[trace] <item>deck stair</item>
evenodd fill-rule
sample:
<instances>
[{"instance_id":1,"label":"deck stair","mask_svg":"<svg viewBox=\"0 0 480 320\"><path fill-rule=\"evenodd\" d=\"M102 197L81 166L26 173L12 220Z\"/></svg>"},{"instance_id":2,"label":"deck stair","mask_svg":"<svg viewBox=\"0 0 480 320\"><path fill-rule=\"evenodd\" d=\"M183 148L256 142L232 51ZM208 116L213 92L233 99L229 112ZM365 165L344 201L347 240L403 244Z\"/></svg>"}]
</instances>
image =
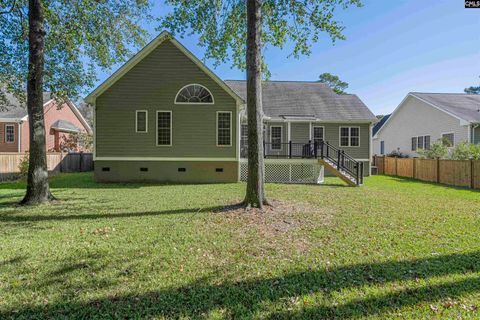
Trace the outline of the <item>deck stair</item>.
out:
<instances>
[{"instance_id":1,"label":"deck stair","mask_svg":"<svg viewBox=\"0 0 480 320\"><path fill-rule=\"evenodd\" d=\"M361 186L363 183L363 163L355 160L344 151L337 148L328 143L321 141L316 156L321 164L322 164L331 172L349 185L352 186Z\"/></svg>"}]
</instances>

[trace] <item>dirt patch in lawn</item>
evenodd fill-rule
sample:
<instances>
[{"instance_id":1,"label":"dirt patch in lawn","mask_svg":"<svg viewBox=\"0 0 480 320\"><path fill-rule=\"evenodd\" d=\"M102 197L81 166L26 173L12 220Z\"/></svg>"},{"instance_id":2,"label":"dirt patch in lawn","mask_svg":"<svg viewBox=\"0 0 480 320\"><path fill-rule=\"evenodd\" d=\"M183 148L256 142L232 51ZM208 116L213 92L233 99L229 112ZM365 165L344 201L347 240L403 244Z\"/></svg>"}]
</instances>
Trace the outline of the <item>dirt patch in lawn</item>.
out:
<instances>
[{"instance_id":1,"label":"dirt patch in lawn","mask_svg":"<svg viewBox=\"0 0 480 320\"><path fill-rule=\"evenodd\" d=\"M294 246L299 251L306 252L310 246L310 239L309 234L312 229L327 227L331 224L333 215L327 209L314 206L308 203L287 201L271 200L271 205L267 206L262 210L256 208L248 209L238 204L240 201L234 203L216 211L217 214L221 214L221 219L231 225L233 232L231 234L241 242L248 241L255 242L256 245L265 249L283 250L288 246Z\"/></svg>"}]
</instances>

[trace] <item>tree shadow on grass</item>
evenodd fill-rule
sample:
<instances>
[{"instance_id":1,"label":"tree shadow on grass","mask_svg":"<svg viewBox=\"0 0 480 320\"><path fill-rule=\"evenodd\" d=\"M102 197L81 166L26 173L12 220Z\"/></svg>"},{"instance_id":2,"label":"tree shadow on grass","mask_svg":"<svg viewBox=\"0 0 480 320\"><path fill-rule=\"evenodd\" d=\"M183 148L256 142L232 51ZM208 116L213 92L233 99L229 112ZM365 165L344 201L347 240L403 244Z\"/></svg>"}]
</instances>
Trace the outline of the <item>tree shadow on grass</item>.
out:
<instances>
[{"instance_id":1,"label":"tree shadow on grass","mask_svg":"<svg viewBox=\"0 0 480 320\"><path fill-rule=\"evenodd\" d=\"M127 294L90 300L86 302L62 299L40 306L25 306L10 310L0 311L0 318L89 318L150 318L154 317L189 318L207 318L210 312L222 310L227 318L251 317L260 313L273 319L286 318L354 318L383 314L395 311L400 308L425 303L431 303L448 298L454 299L464 295L480 292L480 276L438 284L416 285L406 288L399 285L397 290L378 295L355 299L339 305L325 305L306 307L288 305L295 298L317 293L329 296L339 291L370 286L379 286L391 284L397 281L419 280L451 275L476 275L480 270L480 250L470 253L445 255L415 260L395 261L351 265L328 270L311 270L295 273L289 273L279 277L269 278L256 278L234 282L225 282L221 284L212 284L210 279L200 279L188 285L178 288L167 288L139 294ZM272 313L268 314L267 304L276 304Z\"/></svg>"},{"instance_id":2,"label":"tree shadow on grass","mask_svg":"<svg viewBox=\"0 0 480 320\"><path fill-rule=\"evenodd\" d=\"M0 222L6 222L21 223L30 222L53 221L83 220L109 219L122 218L142 217L166 215L181 214L191 214L209 212L220 212L224 210L226 206L210 206L212 207L196 208L188 208L174 209L159 211L128 212L112 213L84 214L47 215L28 215L20 214L22 215L2 214L0 216Z\"/></svg>"}]
</instances>

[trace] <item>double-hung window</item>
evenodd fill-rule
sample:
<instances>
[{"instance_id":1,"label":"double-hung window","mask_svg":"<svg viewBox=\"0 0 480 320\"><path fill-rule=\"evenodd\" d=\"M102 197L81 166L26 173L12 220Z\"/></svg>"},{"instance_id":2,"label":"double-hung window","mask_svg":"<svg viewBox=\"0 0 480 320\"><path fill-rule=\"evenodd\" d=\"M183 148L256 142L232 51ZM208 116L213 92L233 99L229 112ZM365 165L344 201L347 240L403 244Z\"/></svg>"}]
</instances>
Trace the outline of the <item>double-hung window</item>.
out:
<instances>
[{"instance_id":1,"label":"double-hung window","mask_svg":"<svg viewBox=\"0 0 480 320\"><path fill-rule=\"evenodd\" d=\"M340 146L343 147L359 147L360 145L360 128L358 127L340 127Z\"/></svg>"},{"instance_id":2,"label":"double-hung window","mask_svg":"<svg viewBox=\"0 0 480 320\"><path fill-rule=\"evenodd\" d=\"M444 146L449 147L453 147L454 145L454 133L446 133L442 134L442 141Z\"/></svg>"},{"instance_id":3,"label":"double-hung window","mask_svg":"<svg viewBox=\"0 0 480 320\"><path fill-rule=\"evenodd\" d=\"M148 129L148 111L146 110L137 110L136 113L136 124L135 122L136 128L136 132L139 133L147 133Z\"/></svg>"},{"instance_id":4,"label":"double-hung window","mask_svg":"<svg viewBox=\"0 0 480 320\"><path fill-rule=\"evenodd\" d=\"M217 146L232 146L232 112L228 111L217 111Z\"/></svg>"},{"instance_id":5,"label":"double-hung window","mask_svg":"<svg viewBox=\"0 0 480 320\"><path fill-rule=\"evenodd\" d=\"M420 149L430 150L431 140L431 136L430 135L426 135L424 136L420 136L412 137L411 140L411 151L416 151Z\"/></svg>"},{"instance_id":6,"label":"double-hung window","mask_svg":"<svg viewBox=\"0 0 480 320\"><path fill-rule=\"evenodd\" d=\"M383 155L385 154L385 141L380 141L380 154Z\"/></svg>"},{"instance_id":7,"label":"double-hung window","mask_svg":"<svg viewBox=\"0 0 480 320\"><path fill-rule=\"evenodd\" d=\"M15 132L14 125L10 124L6 124L5 127L5 142L8 143L14 143L15 141Z\"/></svg>"},{"instance_id":8,"label":"double-hung window","mask_svg":"<svg viewBox=\"0 0 480 320\"><path fill-rule=\"evenodd\" d=\"M157 111L157 146L172 146L172 111Z\"/></svg>"},{"instance_id":9,"label":"double-hung window","mask_svg":"<svg viewBox=\"0 0 480 320\"><path fill-rule=\"evenodd\" d=\"M324 127L322 126L314 126L313 129L313 134L314 144L315 142L318 146L324 139Z\"/></svg>"},{"instance_id":10,"label":"double-hung window","mask_svg":"<svg viewBox=\"0 0 480 320\"><path fill-rule=\"evenodd\" d=\"M282 126L271 126L270 129L271 150L281 150L282 148Z\"/></svg>"}]
</instances>

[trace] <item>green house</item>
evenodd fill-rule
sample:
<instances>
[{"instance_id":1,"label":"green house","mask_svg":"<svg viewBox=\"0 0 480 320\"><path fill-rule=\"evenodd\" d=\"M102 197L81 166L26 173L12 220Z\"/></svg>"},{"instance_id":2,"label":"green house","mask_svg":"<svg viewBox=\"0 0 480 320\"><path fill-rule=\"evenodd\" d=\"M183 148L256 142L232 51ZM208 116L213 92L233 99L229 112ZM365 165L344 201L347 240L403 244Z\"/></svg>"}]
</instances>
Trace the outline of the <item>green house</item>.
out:
<instances>
[{"instance_id":1,"label":"green house","mask_svg":"<svg viewBox=\"0 0 480 320\"><path fill-rule=\"evenodd\" d=\"M160 181L194 183L232 182L246 179L247 170L246 82L242 81L222 81L197 58L167 32L163 32L91 93L86 99L95 109L94 144L95 178L99 181ZM263 84L265 169L267 181L276 182L321 183L325 168L327 174L336 174L351 184L361 184L361 178L370 173L371 145L371 126L377 119L356 95L339 95L320 82L268 81Z\"/></svg>"}]
</instances>

